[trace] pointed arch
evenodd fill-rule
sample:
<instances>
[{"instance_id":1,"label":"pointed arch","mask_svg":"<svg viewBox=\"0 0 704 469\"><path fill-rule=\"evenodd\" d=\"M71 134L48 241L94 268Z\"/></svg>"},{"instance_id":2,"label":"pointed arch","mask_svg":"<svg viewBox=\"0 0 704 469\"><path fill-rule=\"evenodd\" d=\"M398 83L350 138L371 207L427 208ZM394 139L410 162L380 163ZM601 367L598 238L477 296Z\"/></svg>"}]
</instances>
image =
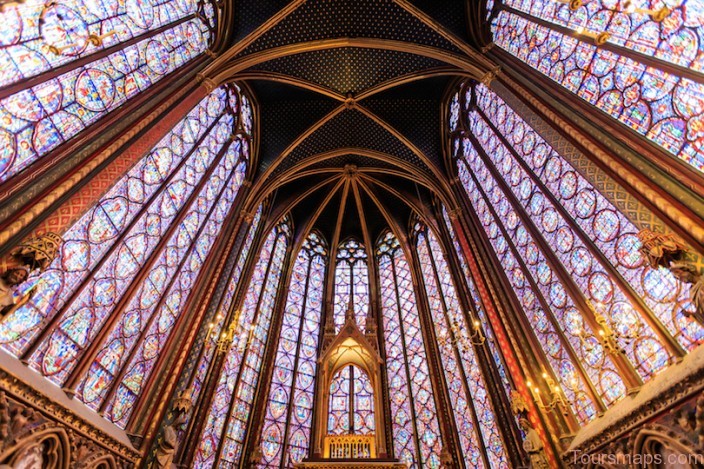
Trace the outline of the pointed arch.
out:
<instances>
[{"instance_id":1,"label":"pointed arch","mask_svg":"<svg viewBox=\"0 0 704 469\"><path fill-rule=\"evenodd\" d=\"M601 194L570 161L555 149L497 95L483 85L476 84L461 88L453 98L449 119L456 169L468 199L520 303L524 305L529 322L536 325L534 332L579 421L585 423L596 417L596 409L610 407L632 389L670 364L672 359L695 347L704 329L690 321L683 320L680 305L687 301L687 293L665 269L652 269L639 254L638 229L612 202ZM609 354L606 343L598 338L605 328L616 332L615 345L624 353Z\"/></svg>"},{"instance_id":2,"label":"pointed arch","mask_svg":"<svg viewBox=\"0 0 704 469\"><path fill-rule=\"evenodd\" d=\"M262 245L239 313L230 325L232 341L227 344L224 364L219 376L216 393L212 398L208 415L193 462L194 468L209 468L238 463L241 459L244 441L250 420L250 414L259 380L266 345L269 335L274 306L278 295L281 275L292 233L287 217L270 231Z\"/></svg>"},{"instance_id":3,"label":"pointed arch","mask_svg":"<svg viewBox=\"0 0 704 469\"><path fill-rule=\"evenodd\" d=\"M416 249L431 314L434 319L434 335L438 345L446 384L453 403L455 426L459 431L459 440L464 460L478 467L494 467L506 465L508 461L494 413L474 347L472 331L478 326L468 322L460 304L452 276L441 245L433 231L417 222L413 227Z\"/></svg>"},{"instance_id":4,"label":"pointed arch","mask_svg":"<svg viewBox=\"0 0 704 469\"><path fill-rule=\"evenodd\" d=\"M338 332L341 328L345 321L345 314L349 306L353 307L358 325L362 331L365 327L370 301L368 261L368 256L364 244L353 238L348 238L340 243L337 252L335 267L334 307L333 312L335 326Z\"/></svg>"}]
</instances>

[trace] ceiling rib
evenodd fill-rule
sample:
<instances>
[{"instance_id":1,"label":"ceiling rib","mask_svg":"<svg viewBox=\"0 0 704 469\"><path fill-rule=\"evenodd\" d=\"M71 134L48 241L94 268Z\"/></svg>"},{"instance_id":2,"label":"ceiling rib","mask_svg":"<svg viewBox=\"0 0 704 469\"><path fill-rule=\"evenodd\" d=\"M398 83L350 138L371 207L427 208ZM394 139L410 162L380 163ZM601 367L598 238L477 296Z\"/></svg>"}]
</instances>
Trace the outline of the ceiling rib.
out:
<instances>
[{"instance_id":1,"label":"ceiling rib","mask_svg":"<svg viewBox=\"0 0 704 469\"><path fill-rule=\"evenodd\" d=\"M441 61L454 66L468 73L473 77L480 80L491 70L477 64L471 59L465 56L433 47L392 40L369 38L337 38L312 41L301 44L291 44L255 53L227 63L221 62L219 67L210 69L202 76L208 79L211 86L218 86L229 81L237 79L239 73L258 64L279 58L313 51L354 47L395 51L409 53Z\"/></svg>"},{"instance_id":2,"label":"ceiling rib","mask_svg":"<svg viewBox=\"0 0 704 469\"><path fill-rule=\"evenodd\" d=\"M317 221L324 210L346 181L343 177L340 177L338 181L329 193L325 197L319 205L302 230L299 237L300 238L294 247L293 252L298 252L300 249L305 239Z\"/></svg>"},{"instance_id":3,"label":"ceiling rib","mask_svg":"<svg viewBox=\"0 0 704 469\"><path fill-rule=\"evenodd\" d=\"M247 205L254 205L273 196L289 211L298 206L292 215L304 219L296 233L303 236L322 225L331 239L331 256L347 231L363 236L369 250L380 227L377 207L399 239L404 231L402 218L413 212L425 219L432 216L423 201L436 194L446 205L453 198L443 152L448 151L447 135L440 132L448 87L460 78L482 80L495 72L495 64L465 40L472 37L466 19L456 20L459 12L466 15L464 0L446 0L457 4L439 7L409 0L293 0L263 23L265 17L275 10L273 3L264 8L266 15L253 15L242 31L247 35L209 65L201 76L208 87L234 80L246 81L258 98L263 90L261 110L267 113L261 159ZM316 204L309 212L299 209L306 201ZM405 195L412 192L413 184L422 192L417 197ZM265 138L278 128L282 131L270 140ZM428 134L421 131L423 123L429 123ZM333 204L341 196L340 208Z\"/></svg>"}]
</instances>

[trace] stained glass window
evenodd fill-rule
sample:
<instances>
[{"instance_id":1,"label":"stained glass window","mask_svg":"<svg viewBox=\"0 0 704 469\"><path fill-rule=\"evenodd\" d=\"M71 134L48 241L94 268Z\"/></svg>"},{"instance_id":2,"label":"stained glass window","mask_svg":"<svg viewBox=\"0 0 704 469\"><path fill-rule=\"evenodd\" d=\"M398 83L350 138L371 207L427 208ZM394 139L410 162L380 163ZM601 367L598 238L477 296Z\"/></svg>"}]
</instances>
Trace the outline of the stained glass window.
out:
<instances>
[{"instance_id":1,"label":"stained glass window","mask_svg":"<svg viewBox=\"0 0 704 469\"><path fill-rule=\"evenodd\" d=\"M494 40L499 46L598 108L662 147L699 171L704 171L704 135L700 130L704 106L704 76L701 72L704 61L704 47L701 39L704 28L701 1L652 3L653 8L670 7L671 13L661 22L656 22L646 13L624 11L626 2L599 0L584 1L582 6L573 11L566 2L513 0L505 0L503 8L493 23ZM564 33L574 31L592 34L608 33L609 50L595 45L591 39L581 40ZM680 67L692 70L687 75Z\"/></svg>"},{"instance_id":2,"label":"stained glass window","mask_svg":"<svg viewBox=\"0 0 704 469\"><path fill-rule=\"evenodd\" d=\"M582 28L595 32L609 32L608 42L675 64L701 71L704 67L704 50L700 44L700 39L704 34L704 22L702 18L702 4L695 0L653 2L652 7L655 12L665 6L670 10L664 21L654 21L650 14L637 11L630 12L626 5L612 0L594 0L584 1L573 11L569 4L540 0L535 1L519 0L504 0L503 4L513 9L567 28L575 30ZM642 1L633 3L633 8L650 9L651 3Z\"/></svg>"},{"instance_id":3,"label":"stained glass window","mask_svg":"<svg viewBox=\"0 0 704 469\"><path fill-rule=\"evenodd\" d=\"M508 462L481 371L472 343L472 330L480 326L468 321L459 302L458 295L445 256L437 238L433 232L417 223L414 229L416 237L416 246L433 323L435 335L439 348L443 370L454 412L454 418L464 460L474 467L508 467ZM481 447L486 448L486 460L482 454Z\"/></svg>"},{"instance_id":4,"label":"stained glass window","mask_svg":"<svg viewBox=\"0 0 704 469\"><path fill-rule=\"evenodd\" d=\"M355 239L350 239L340 245L337 254L335 276L334 315L336 330L340 330L345 320L345 314L351 304L353 308L358 327L364 332L369 304L369 282L367 256L364 246ZM352 300L350 303L350 295Z\"/></svg>"},{"instance_id":5,"label":"stained glass window","mask_svg":"<svg viewBox=\"0 0 704 469\"><path fill-rule=\"evenodd\" d=\"M186 307L192 288L234 202L245 176L249 154L248 136L230 137L241 115L239 89L235 86L217 88L197 106L63 235L65 241L56 259L44 273L28 281L37 288L32 300L0 322L0 340L5 349L28 360L30 365L55 383L75 390L76 397L123 428L127 423L134 405L153 369L178 317Z\"/></svg>"},{"instance_id":6,"label":"stained glass window","mask_svg":"<svg viewBox=\"0 0 704 469\"><path fill-rule=\"evenodd\" d=\"M667 271L651 269L640 257L636 226L498 96L483 85L467 87L468 102L476 102L476 107L462 110L469 133L456 133L455 140L459 177L476 214L528 318L579 421L586 422L595 418L597 405L609 406L624 397L626 390L621 369L605 351L595 322L598 314L605 318L609 327L618 332L616 340L623 353L644 380L669 364L671 357L662 343L663 335L651 327L656 320L685 348L695 347L704 330L682 316L682 304L687 303L687 294ZM585 304L591 317L585 317ZM592 312L585 299L595 307Z\"/></svg>"},{"instance_id":7,"label":"stained glass window","mask_svg":"<svg viewBox=\"0 0 704 469\"><path fill-rule=\"evenodd\" d=\"M425 347L412 279L411 270L397 239L388 231L377 245L377 259L379 272L388 382L389 389L394 451L395 456L415 469L422 467L439 468L442 443Z\"/></svg>"},{"instance_id":8,"label":"stained glass window","mask_svg":"<svg viewBox=\"0 0 704 469\"><path fill-rule=\"evenodd\" d=\"M279 288L281 274L291 233L288 221L285 219L270 232L263 244L248 287L240 314L235 320L237 334L227 353L197 450L194 458L193 467L200 468L223 467L238 463L242 456L242 448L252 405L257 386L274 307Z\"/></svg>"},{"instance_id":9,"label":"stained glass window","mask_svg":"<svg viewBox=\"0 0 704 469\"><path fill-rule=\"evenodd\" d=\"M213 5L207 0L104 1L74 0L51 2L28 0L3 6L0 17L3 27L0 38L0 182L6 180L42 157L54 148L78 135L82 130L205 51L212 38L215 14Z\"/></svg>"},{"instance_id":10,"label":"stained glass window","mask_svg":"<svg viewBox=\"0 0 704 469\"><path fill-rule=\"evenodd\" d=\"M318 341L323 301L323 289L327 252L321 237L315 233L311 233L306 240L294 263L283 320L269 393L260 444L263 457L258 467L267 468L292 467L292 463L300 462L308 453L312 420Z\"/></svg>"},{"instance_id":11,"label":"stained glass window","mask_svg":"<svg viewBox=\"0 0 704 469\"><path fill-rule=\"evenodd\" d=\"M334 435L347 434L374 434L375 426L374 403L374 390L369 377L365 371L354 365L347 365L337 371L331 380L329 394L328 429L328 434Z\"/></svg>"},{"instance_id":12,"label":"stained glass window","mask_svg":"<svg viewBox=\"0 0 704 469\"><path fill-rule=\"evenodd\" d=\"M244 346L249 339L251 326L270 262L275 244L277 240L276 230L272 230L268 235L263 244L248 287L248 292L245 300L247 305L238 316L234 318L237 338L229 349L219 379L217 387L214 393L207 419L194 460L194 467L201 468L212 467L215 462L222 438L222 434L228 415L234 391L240 371L245 350Z\"/></svg>"},{"instance_id":13,"label":"stained glass window","mask_svg":"<svg viewBox=\"0 0 704 469\"><path fill-rule=\"evenodd\" d=\"M530 175L545 186L541 192L548 196L552 195L568 213L577 226L608 260L633 290L642 298L673 336L677 337L683 346L692 349L704 336L704 330L683 316L681 304L688 300L688 294L666 269L653 270L644 262L638 252L640 243L637 237L638 228L629 220L607 199L602 195L564 158L544 141L527 123L486 87L480 85L476 89L479 106L478 114L486 116L487 125L501 135L510 136L504 148L513 150L511 162L516 165L523 164L526 169L525 176ZM560 252L574 247L577 254L571 254L586 263L589 256L576 245L561 247ZM551 207L543 216L548 228L552 228L554 210L558 207ZM558 236L566 232L561 221L557 230ZM597 303L607 303L592 294L592 300ZM576 275L584 275L579 267Z\"/></svg>"}]
</instances>

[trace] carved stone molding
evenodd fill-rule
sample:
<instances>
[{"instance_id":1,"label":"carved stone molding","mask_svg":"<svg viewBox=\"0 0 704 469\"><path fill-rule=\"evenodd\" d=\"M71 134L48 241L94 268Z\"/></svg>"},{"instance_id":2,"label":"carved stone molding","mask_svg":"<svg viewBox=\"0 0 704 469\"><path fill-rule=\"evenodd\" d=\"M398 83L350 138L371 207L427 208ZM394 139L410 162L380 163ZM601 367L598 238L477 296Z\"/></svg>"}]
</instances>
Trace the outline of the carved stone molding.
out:
<instances>
[{"instance_id":1,"label":"carved stone molding","mask_svg":"<svg viewBox=\"0 0 704 469\"><path fill-rule=\"evenodd\" d=\"M45 440L42 451L46 451L56 447L51 454L43 454L44 458L49 457L58 463L47 467L66 468L132 468L139 462L141 455L135 450L117 440L68 409L51 400L4 370L0 370L0 455L0 464L8 464L8 460L19 456L18 451L30 448Z\"/></svg>"},{"instance_id":2,"label":"carved stone molding","mask_svg":"<svg viewBox=\"0 0 704 469\"><path fill-rule=\"evenodd\" d=\"M71 431L69 434L71 441L71 451L70 455L71 461L71 468L80 469L92 469L96 468L105 469L113 469L127 467L123 461L118 462L112 454L107 453L94 442L86 438L82 437Z\"/></svg>"},{"instance_id":3,"label":"carved stone molding","mask_svg":"<svg viewBox=\"0 0 704 469\"><path fill-rule=\"evenodd\" d=\"M641 393L647 392L648 386L655 385L653 391L647 396L635 396L637 406L625 401L617 405L626 407L612 409L601 418L608 418L609 412L617 411L618 418L614 418L604 423L597 420L588 426L583 428L581 433L588 432L588 436L577 434L574 444L561 457L567 465L573 465L576 455L596 455L611 454L617 456L622 453L633 456L635 452L643 451L643 438L647 435L660 438L662 444L666 442L679 451L687 450L693 454L701 455L704 448L704 366L701 362L704 355L701 350L695 350L681 363L673 367L643 387ZM674 367L683 367L682 372ZM627 448L623 447L625 440Z\"/></svg>"}]
</instances>

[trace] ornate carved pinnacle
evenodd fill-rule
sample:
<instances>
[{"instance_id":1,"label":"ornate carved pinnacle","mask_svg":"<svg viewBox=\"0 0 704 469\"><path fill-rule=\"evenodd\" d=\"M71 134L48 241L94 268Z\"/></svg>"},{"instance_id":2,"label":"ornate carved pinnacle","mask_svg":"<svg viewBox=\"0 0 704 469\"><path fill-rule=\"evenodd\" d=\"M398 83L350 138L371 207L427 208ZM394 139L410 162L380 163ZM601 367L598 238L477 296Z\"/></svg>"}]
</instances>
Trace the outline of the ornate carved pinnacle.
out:
<instances>
[{"instance_id":1,"label":"ornate carved pinnacle","mask_svg":"<svg viewBox=\"0 0 704 469\"><path fill-rule=\"evenodd\" d=\"M526 417L528 413L528 406L525 397L521 393L514 389L512 389L510 395L511 405L511 409L514 414L520 417Z\"/></svg>"},{"instance_id":2,"label":"ornate carved pinnacle","mask_svg":"<svg viewBox=\"0 0 704 469\"><path fill-rule=\"evenodd\" d=\"M449 469L453 468L453 460L452 456L449 451L446 447L443 447L441 451L440 456L441 467L444 469Z\"/></svg>"},{"instance_id":3,"label":"ornate carved pinnacle","mask_svg":"<svg viewBox=\"0 0 704 469\"><path fill-rule=\"evenodd\" d=\"M54 233L47 233L38 237L30 239L20 244L11 251L9 255L0 259L0 318L8 316L28 302L31 298L36 286L22 286L27 280L34 270L43 271L52 263L63 241L59 235Z\"/></svg>"},{"instance_id":4,"label":"ornate carved pinnacle","mask_svg":"<svg viewBox=\"0 0 704 469\"><path fill-rule=\"evenodd\" d=\"M693 307L682 311L685 316L704 326L704 276L695 265L685 259L687 252L687 246L673 234L658 233L648 229L643 229L637 235L642 244L639 250L644 260L654 269L662 267L668 269L676 279L683 283L690 284L690 301Z\"/></svg>"},{"instance_id":5,"label":"ornate carved pinnacle","mask_svg":"<svg viewBox=\"0 0 704 469\"><path fill-rule=\"evenodd\" d=\"M192 399L191 401L192 390L189 388L180 392L178 396L174 401L173 408L174 412L187 413L189 412L192 406Z\"/></svg>"},{"instance_id":6,"label":"ornate carved pinnacle","mask_svg":"<svg viewBox=\"0 0 704 469\"><path fill-rule=\"evenodd\" d=\"M11 251L11 256L21 263L21 265L27 266L30 270L39 269L43 271L55 258L59 249L63 243L63 239L56 233L49 232L37 237L29 239L19 245Z\"/></svg>"}]
</instances>

